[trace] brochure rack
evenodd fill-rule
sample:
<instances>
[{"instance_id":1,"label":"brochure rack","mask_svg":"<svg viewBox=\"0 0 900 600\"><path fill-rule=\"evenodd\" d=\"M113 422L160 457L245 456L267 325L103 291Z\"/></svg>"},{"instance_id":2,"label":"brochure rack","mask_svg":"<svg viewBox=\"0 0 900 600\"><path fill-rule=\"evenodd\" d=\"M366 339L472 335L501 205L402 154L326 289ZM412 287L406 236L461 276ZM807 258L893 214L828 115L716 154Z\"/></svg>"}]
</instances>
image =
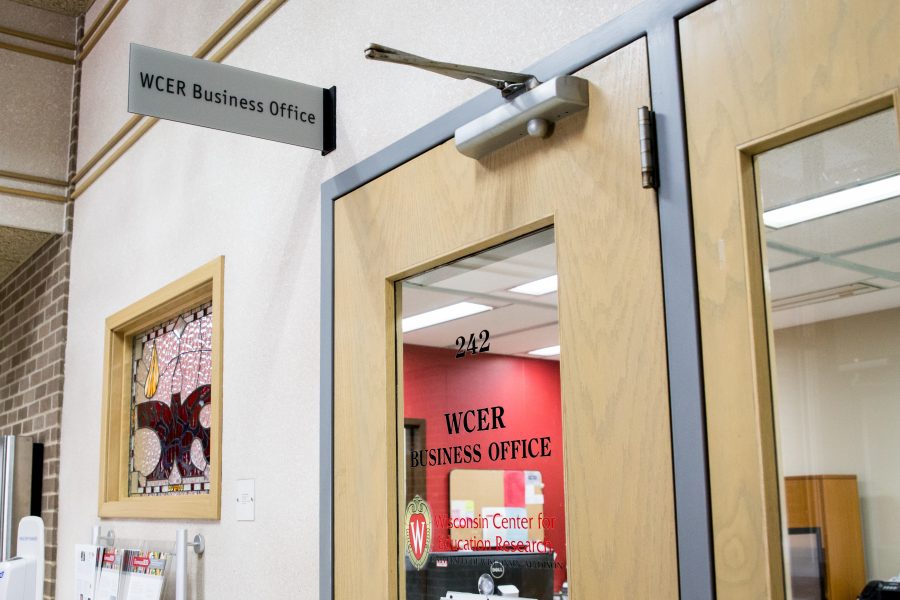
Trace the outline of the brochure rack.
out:
<instances>
[{"instance_id":1,"label":"brochure rack","mask_svg":"<svg viewBox=\"0 0 900 600\"><path fill-rule=\"evenodd\" d=\"M187 529L176 529L175 552L175 600L187 600L187 548L191 547L198 556L202 555L205 550L205 539L202 534L195 534L191 542L187 542ZM92 544L98 546L115 546L115 533L111 528L104 536L101 532L101 525L95 525L92 532Z\"/></svg>"}]
</instances>

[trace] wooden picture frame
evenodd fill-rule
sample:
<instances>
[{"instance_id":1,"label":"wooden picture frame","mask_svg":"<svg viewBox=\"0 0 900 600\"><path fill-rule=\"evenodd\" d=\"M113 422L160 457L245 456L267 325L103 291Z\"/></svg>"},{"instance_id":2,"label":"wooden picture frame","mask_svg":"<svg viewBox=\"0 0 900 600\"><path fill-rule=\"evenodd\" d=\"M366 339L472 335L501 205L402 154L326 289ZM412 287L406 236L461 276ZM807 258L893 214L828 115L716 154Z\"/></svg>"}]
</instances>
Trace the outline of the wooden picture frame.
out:
<instances>
[{"instance_id":1,"label":"wooden picture frame","mask_svg":"<svg viewBox=\"0 0 900 600\"><path fill-rule=\"evenodd\" d=\"M221 510L222 358L223 330L223 287L224 257L221 256L107 318L105 325L104 371L101 434L99 505L98 515L105 518L219 519ZM210 387L211 408L209 493L161 496L130 496L128 479L131 426L131 400L133 339L135 335L206 302L212 302L212 325Z\"/></svg>"}]
</instances>

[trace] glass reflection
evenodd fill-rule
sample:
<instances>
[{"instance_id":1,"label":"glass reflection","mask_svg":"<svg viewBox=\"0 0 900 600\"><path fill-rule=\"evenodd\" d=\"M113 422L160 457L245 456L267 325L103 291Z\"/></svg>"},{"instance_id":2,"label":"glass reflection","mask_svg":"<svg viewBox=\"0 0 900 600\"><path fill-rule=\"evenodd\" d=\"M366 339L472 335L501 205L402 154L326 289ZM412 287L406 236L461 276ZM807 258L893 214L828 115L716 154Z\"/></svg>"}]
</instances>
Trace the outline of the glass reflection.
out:
<instances>
[{"instance_id":1,"label":"glass reflection","mask_svg":"<svg viewBox=\"0 0 900 600\"><path fill-rule=\"evenodd\" d=\"M763 214L770 313L774 339L773 388L778 426L779 461L784 485L783 508L785 552L792 598L855 600L869 580L887 580L900 576L900 480L895 459L900 447L895 425L900 422L900 203L900 142L894 109L883 111L761 154L754 159L757 190Z\"/></svg>"},{"instance_id":2,"label":"glass reflection","mask_svg":"<svg viewBox=\"0 0 900 600\"><path fill-rule=\"evenodd\" d=\"M437 600L468 597L495 598L514 596L536 600L555 600L567 590L561 398L560 394L556 262L553 229L546 229L401 281L403 382L401 398L404 426L402 448L405 467L401 497L405 497L400 543L406 600Z\"/></svg>"}]
</instances>

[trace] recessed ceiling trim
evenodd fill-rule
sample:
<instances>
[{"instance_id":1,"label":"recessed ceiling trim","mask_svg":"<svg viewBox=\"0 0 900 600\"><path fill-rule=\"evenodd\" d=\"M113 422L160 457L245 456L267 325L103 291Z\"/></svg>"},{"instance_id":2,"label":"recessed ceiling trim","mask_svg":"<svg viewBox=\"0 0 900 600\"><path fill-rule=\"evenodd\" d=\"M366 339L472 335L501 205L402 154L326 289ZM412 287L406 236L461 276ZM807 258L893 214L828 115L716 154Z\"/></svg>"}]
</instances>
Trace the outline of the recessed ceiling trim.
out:
<instances>
[{"instance_id":1,"label":"recessed ceiling trim","mask_svg":"<svg viewBox=\"0 0 900 600\"><path fill-rule=\"evenodd\" d=\"M885 247L896 244L900 244L900 237L896 237L869 243L838 251L829 253L832 257L840 257ZM768 268L771 273L804 266L817 261L817 258L805 258L799 261ZM772 246L772 242L767 242L767 246L777 249Z\"/></svg>"},{"instance_id":2,"label":"recessed ceiling trim","mask_svg":"<svg viewBox=\"0 0 900 600\"><path fill-rule=\"evenodd\" d=\"M832 252L831 254L838 257L876 249L900 243L900 237L895 237L887 239L869 243L836 252Z\"/></svg>"},{"instance_id":3,"label":"recessed ceiling trim","mask_svg":"<svg viewBox=\"0 0 900 600\"><path fill-rule=\"evenodd\" d=\"M772 273L800 267L811 264L817 262L817 259L807 258L809 259L803 259L793 262L774 267L769 267L769 272Z\"/></svg>"},{"instance_id":4,"label":"recessed ceiling trim","mask_svg":"<svg viewBox=\"0 0 900 600\"><path fill-rule=\"evenodd\" d=\"M900 282L900 273L895 272L868 266L844 259L834 254L816 252L785 244L780 242L768 241L767 245L771 248L779 250L808 258L814 259L828 265L856 271L871 277L879 277L893 281Z\"/></svg>"},{"instance_id":5,"label":"recessed ceiling trim","mask_svg":"<svg viewBox=\"0 0 900 600\"><path fill-rule=\"evenodd\" d=\"M795 295L783 298L772 300L771 305L773 311L783 310L807 305L850 297L881 290L883 288L865 283L854 283L852 284L844 285Z\"/></svg>"},{"instance_id":6,"label":"recessed ceiling trim","mask_svg":"<svg viewBox=\"0 0 900 600\"><path fill-rule=\"evenodd\" d=\"M514 301L507 297L498 296L490 293L478 292L414 283L407 282L402 285L434 292L438 292L461 297L479 299L496 303L503 305L514 303L520 305L556 310L557 306L556 303L548 302L541 302L534 300L521 299L517 298Z\"/></svg>"}]
</instances>

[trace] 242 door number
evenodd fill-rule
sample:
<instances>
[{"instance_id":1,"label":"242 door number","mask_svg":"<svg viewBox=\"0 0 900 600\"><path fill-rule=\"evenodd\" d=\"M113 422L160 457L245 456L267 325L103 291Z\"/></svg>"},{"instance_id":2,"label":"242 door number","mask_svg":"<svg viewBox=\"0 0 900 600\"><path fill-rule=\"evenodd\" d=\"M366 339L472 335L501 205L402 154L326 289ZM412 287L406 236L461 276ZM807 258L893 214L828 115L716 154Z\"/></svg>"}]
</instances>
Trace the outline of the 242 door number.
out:
<instances>
[{"instance_id":1,"label":"242 door number","mask_svg":"<svg viewBox=\"0 0 900 600\"><path fill-rule=\"evenodd\" d=\"M478 335L477 340L474 333L469 334L468 343L465 336L458 337L456 341L457 350L456 355L457 359L465 357L467 353L474 355L479 353L488 352L490 349L489 337L490 335L488 330L482 330Z\"/></svg>"}]
</instances>

